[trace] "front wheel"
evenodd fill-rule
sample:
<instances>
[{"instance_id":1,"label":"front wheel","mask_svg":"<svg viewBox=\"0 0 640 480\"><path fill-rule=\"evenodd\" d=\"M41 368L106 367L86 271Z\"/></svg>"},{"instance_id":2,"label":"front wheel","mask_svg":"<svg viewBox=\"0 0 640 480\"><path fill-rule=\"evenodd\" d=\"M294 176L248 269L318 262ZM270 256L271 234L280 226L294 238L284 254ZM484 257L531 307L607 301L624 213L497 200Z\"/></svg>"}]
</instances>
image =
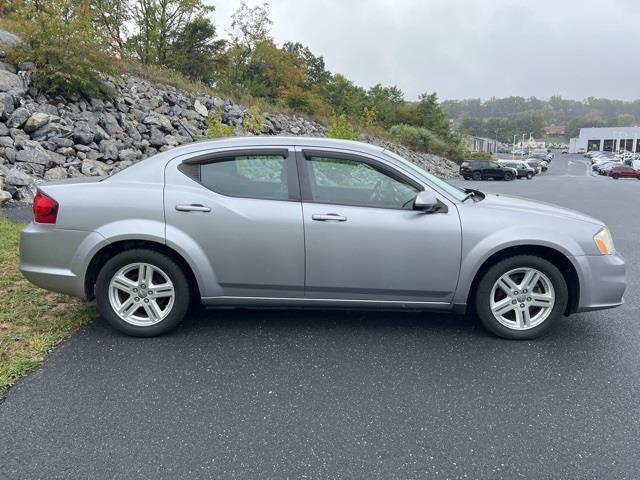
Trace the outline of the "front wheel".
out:
<instances>
[{"instance_id":1,"label":"front wheel","mask_svg":"<svg viewBox=\"0 0 640 480\"><path fill-rule=\"evenodd\" d=\"M612 177L615 181L616 180L620 177L617 175L612 175Z\"/></svg>"},{"instance_id":2,"label":"front wheel","mask_svg":"<svg viewBox=\"0 0 640 480\"><path fill-rule=\"evenodd\" d=\"M561 316L566 308L568 300L568 289L562 273L550 262L543 258L531 255L517 255L500 261L488 269L479 282L475 295L475 306L476 312L483 326L496 335L504 338L525 340L539 337L545 334Z\"/></svg>"},{"instance_id":3,"label":"front wheel","mask_svg":"<svg viewBox=\"0 0 640 480\"><path fill-rule=\"evenodd\" d=\"M99 274L96 283L96 300L100 315L119 331L131 336L148 337L161 335L175 328L184 318L189 308L191 295L189 282L182 268L171 258L160 252L144 249L136 249L119 253L106 262Z\"/></svg>"},{"instance_id":4,"label":"front wheel","mask_svg":"<svg viewBox=\"0 0 640 480\"><path fill-rule=\"evenodd\" d=\"M482 179L482 175L481 172L477 171L474 171L472 175L473 180L478 181Z\"/></svg>"},{"instance_id":5,"label":"front wheel","mask_svg":"<svg viewBox=\"0 0 640 480\"><path fill-rule=\"evenodd\" d=\"M526 176L527 179L530 180L533 178L534 174L532 172L528 172Z\"/></svg>"}]
</instances>

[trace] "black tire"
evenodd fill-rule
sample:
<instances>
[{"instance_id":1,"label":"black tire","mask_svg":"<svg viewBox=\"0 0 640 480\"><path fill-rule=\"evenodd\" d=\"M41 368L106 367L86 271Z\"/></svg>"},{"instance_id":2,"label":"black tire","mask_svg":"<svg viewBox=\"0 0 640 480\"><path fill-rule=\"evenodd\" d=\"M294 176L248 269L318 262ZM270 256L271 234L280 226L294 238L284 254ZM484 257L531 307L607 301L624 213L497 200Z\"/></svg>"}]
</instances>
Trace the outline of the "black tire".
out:
<instances>
[{"instance_id":1,"label":"black tire","mask_svg":"<svg viewBox=\"0 0 640 480\"><path fill-rule=\"evenodd\" d=\"M472 179L476 181L482 180L482 173L479 171L474 171L472 175Z\"/></svg>"},{"instance_id":2,"label":"black tire","mask_svg":"<svg viewBox=\"0 0 640 480\"><path fill-rule=\"evenodd\" d=\"M533 178L534 174L532 172L528 172L526 176L527 179L530 180Z\"/></svg>"},{"instance_id":3,"label":"black tire","mask_svg":"<svg viewBox=\"0 0 640 480\"><path fill-rule=\"evenodd\" d=\"M100 315L112 326L121 332L131 336L142 337L152 337L164 334L175 328L184 318L189 310L192 294L189 281L183 269L172 259L163 253L146 249L135 249L119 253L106 262L98 274L95 291L97 304ZM175 296L173 306L165 318L150 326L133 325L120 318L111 305L109 298L109 285L114 275L124 266L138 262L142 262L150 264L162 270L169 278L173 284Z\"/></svg>"},{"instance_id":4,"label":"black tire","mask_svg":"<svg viewBox=\"0 0 640 480\"><path fill-rule=\"evenodd\" d=\"M564 313L568 302L568 289L564 277L557 267L547 260L541 257L530 255L516 255L502 260L489 268L479 281L474 298L475 311L482 325L489 331L502 338L520 340L528 340L541 337L547 333ZM512 329L500 323L493 315L490 305L490 298L493 287L500 277L511 270L524 267L534 268L546 275L553 287L555 294L555 302L550 314L543 322L532 328L525 330L518 330Z\"/></svg>"},{"instance_id":5,"label":"black tire","mask_svg":"<svg viewBox=\"0 0 640 480\"><path fill-rule=\"evenodd\" d=\"M471 177L467 176L462 177L465 179L463 180L470 180Z\"/></svg>"},{"instance_id":6,"label":"black tire","mask_svg":"<svg viewBox=\"0 0 640 480\"><path fill-rule=\"evenodd\" d=\"M506 181L510 181L514 179L513 174L510 172L505 172L503 176L503 179Z\"/></svg>"},{"instance_id":7,"label":"black tire","mask_svg":"<svg viewBox=\"0 0 640 480\"><path fill-rule=\"evenodd\" d=\"M612 178L615 180L619 179L619 176L615 174L611 176L613 177Z\"/></svg>"}]
</instances>

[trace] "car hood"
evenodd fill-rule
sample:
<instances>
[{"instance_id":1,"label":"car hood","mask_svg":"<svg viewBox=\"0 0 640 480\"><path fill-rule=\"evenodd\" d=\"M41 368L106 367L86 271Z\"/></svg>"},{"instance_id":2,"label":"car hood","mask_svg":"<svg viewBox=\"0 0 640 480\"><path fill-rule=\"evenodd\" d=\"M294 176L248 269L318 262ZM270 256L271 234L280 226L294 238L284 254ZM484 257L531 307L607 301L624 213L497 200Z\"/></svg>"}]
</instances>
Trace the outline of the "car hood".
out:
<instances>
[{"instance_id":1,"label":"car hood","mask_svg":"<svg viewBox=\"0 0 640 480\"><path fill-rule=\"evenodd\" d=\"M600 226L604 226L603 222L588 215L573 210L560 207L556 205L543 202L535 201L519 197L504 195L500 194L484 193L485 197L482 201L477 204L487 208L498 208L504 210L510 210L520 212L564 218L591 223Z\"/></svg>"}]
</instances>

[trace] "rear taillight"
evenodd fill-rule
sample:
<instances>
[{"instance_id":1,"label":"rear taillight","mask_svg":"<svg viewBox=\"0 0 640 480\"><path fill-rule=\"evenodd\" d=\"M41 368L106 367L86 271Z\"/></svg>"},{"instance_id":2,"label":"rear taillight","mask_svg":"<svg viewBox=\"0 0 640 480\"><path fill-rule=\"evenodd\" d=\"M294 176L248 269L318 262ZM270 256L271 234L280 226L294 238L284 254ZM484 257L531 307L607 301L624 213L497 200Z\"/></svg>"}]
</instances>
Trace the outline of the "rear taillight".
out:
<instances>
[{"instance_id":1,"label":"rear taillight","mask_svg":"<svg viewBox=\"0 0 640 480\"><path fill-rule=\"evenodd\" d=\"M43 193L38 191L34 199L33 204L34 219L36 223L51 224L55 224L57 219L58 207L59 207L58 202Z\"/></svg>"}]
</instances>

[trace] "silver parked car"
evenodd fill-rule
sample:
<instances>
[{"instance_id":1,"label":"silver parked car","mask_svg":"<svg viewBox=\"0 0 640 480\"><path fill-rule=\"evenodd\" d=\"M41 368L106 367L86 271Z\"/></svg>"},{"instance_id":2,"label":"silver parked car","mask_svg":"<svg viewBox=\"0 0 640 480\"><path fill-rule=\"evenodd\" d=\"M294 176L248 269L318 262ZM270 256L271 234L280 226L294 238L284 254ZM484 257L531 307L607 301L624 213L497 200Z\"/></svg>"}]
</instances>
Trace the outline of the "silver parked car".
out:
<instances>
[{"instance_id":1,"label":"silver parked car","mask_svg":"<svg viewBox=\"0 0 640 480\"><path fill-rule=\"evenodd\" d=\"M161 335L178 325L196 299L207 307L318 307L413 309L464 312L471 309L489 331L506 338L529 339L545 333L563 314L620 306L625 288L625 264L616 253L609 230L600 221L577 212L522 199L454 187L386 149L356 142L316 138L254 137L199 142L160 153L109 178L42 184L34 202L35 219L21 235L21 272L37 286L87 299L95 298L101 315L117 329L134 336Z\"/></svg>"}]
</instances>

